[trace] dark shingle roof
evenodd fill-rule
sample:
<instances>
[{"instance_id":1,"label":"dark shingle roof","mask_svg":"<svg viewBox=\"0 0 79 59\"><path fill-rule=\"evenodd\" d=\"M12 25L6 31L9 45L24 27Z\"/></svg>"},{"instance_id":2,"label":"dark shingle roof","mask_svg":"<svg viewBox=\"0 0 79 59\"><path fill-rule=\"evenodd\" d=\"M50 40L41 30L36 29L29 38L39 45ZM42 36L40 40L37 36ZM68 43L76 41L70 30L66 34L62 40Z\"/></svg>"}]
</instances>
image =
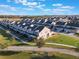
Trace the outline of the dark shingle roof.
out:
<instances>
[{"instance_id":1,"label":"dark shingle roof","mask_svg":"<svg viewBox=\"0 0 79 59\"><path fill-rule=\"evenodd\" d=\"M39 30L39 32L45 27L43 26L39 26L35 28L35 30Z\"/></svg>"}]
</instances>

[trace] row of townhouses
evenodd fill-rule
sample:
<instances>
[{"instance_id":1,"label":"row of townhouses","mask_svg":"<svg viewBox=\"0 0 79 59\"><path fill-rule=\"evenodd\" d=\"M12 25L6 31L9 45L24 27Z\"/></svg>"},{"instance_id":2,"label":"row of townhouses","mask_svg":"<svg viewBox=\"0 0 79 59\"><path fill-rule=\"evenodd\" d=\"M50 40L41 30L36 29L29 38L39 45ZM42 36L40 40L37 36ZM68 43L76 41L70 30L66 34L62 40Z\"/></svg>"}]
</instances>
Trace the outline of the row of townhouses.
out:
<instances>
[{"instance_id":1,"label":"row of townhouses","mask_svg":"<svg viewBox=\"0 0 79 59\"><path fill-rule=\"evenodd\" d=\"M79 26L78 28L79 25L77 25L75 26L76 23L73 24L73 22L71 22L71 18L67 17L62 17L64 18L60 17L61 18L57 17L59 18L55 17L50 17L52 18L22 18L22 20L18 21L14 21L6 20L0 21L0 25L4 25L3 26L8 28L9 29L14 31L17 32L21 33L23 35L27 35L28 37L40 39L40 38L44 38L45 39L52 36L52 35L56 34L56 32L72 33L74 33L79 32ZM74 19L73 16L72 19ZM78 22L77 24L79 24Z\"/></svg>"}]
</instances>

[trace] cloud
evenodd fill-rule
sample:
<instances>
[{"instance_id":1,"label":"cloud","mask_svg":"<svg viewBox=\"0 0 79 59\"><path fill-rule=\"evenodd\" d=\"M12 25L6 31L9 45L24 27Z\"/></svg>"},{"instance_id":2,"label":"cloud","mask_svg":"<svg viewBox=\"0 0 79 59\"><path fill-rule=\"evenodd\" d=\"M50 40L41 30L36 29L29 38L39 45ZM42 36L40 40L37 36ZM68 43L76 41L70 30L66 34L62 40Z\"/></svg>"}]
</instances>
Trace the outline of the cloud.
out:
<instances>
[{"instance_id":1,"label":"cloud","mask_svg":"<svg viewBox=\"0 0 79 59\"><path fill-rule=\"evenodd\" d=\"M28 13L28 14L32 12L36 12L37 9L37 13L36 13L37 14L38 12L40 12L39 14L43 14L44 13L44 14L64 14L64 13L68 13L71 12L75 7L74 6L70 6L70 5L65 5L61 3L52 4L51 7L46 6L46 3L43 3L42 1L46 1L46 0L8 0L8 2L10 2L10 3L15 3L16 5L21 5L22 7L18 7L16 8L16 7L13 7L8 5L8 6L5 6L5 8L15 11L14 10L17 11L18 13L21 13L22 12L23 13L24 12L25 13L25 12ZM30 12L29 11L30 11ZM29 13L28 12L29 12Z\"/></svg>"},{"instance_id":2,"label":"cloud","mask_svg":"<svg viewBox=\"0 0 79 59\"><path fill-rule=\"evenodd\" d=\"M8 9L9 10L16 11L16 8L9 5L0 5L0 8Z\"/></svg>"},{"instance_id":3,"label":"cloud","mask_svg":"<svg viewBox=\"0 0 79 59\"><path fill-rule=\"evenodd\" d=\"M43 11L48 12L52 11L50 10L52 9L43 9Z\"/></svg>"},{"instance_id":4,"label":"cloud","mask_svg":"<svg viewBox=\"0 0 79 59\"><path fill-rule=\"evenodd\" d=\"M37 0L40 1L47 1L45 0Z\"/></svg>"},{"instance_id":5,"label":"cloud","mask_svg":"<svg viewBox=\"0 0 79 59\"><path fill-rule=\"evenodd\" d=\"M51 10L55 12L56 10L56 12L60 12L69 11L68 9L63 9L58 8Z\"/></svg>"},{"instance_id":6,"label":"cloud","mask_svg":"<svg viewBox=\"0 0 79 59\"><path fill-rule=\"evenodd\" d=\"M52 14L50 15L54 14L52 15L58 15L63 14L61 15L68 14L72 11L71 10L65 9L53 8L55 9L46 9L42 11L44 12L40 12L46 14Z\"/></svg>"},{"instance_id":7,"label":"cloud","mask_svg":"<svg viewBox=\"0 0 79 59\"><path fill-rule=\"evenodd\" d=\"M42 9L43 13L51 13L49 14L53 13L56 14L54 13L59 14L61 13L61 14L65 12L69 12L71 10L68 9L64 9L58 8L55 8L51 9L43 9L43 11Z\"/></svg>"},{"instance_id":8,"label":"cloud","mask_svg":"<svg viewBox=\"0 0 79 59\"><path fill-rule=\"evenodd\" d=\"M16 13L12 12L8 12L3 10L0 10L0 15L16 15Z\"/></svg>"},{"instance_id":9,"label":"cloud","mask_svg":"<svg viewBox=\"0 0 79 59\"><path fill-rule=\"evenodd\" d=\"M52 4L52 6L58 7L64 5L62 4L58 3L56 4Z\"/></svg>"},{"instance_id":10,"label":"cloud","mask_svg":"<svg viewBox=\"0 0 79 59\"><path fill-rule=\"evenodd\" d=\"M21 10L30 11L34 10L34 8L24 8Z\"/></svg>"},{"instance_id":11,"label":"cloud","mask_svg":"<svg viewBox=\"0 0 79 59\"><path fill-rule=\"evenodd\" d=\"M61 8L68 9L72 9L76 7L72 6L62 6Z\"/></svg>"},{"instance_id":12,"label":"cloud","mask_svg":"<svg viewBox=\"0 0 79 59\"><path fill-rule=\"evenodd\" d=\"M51 9L46 8L42 10L44 13L48 13L52 14L50 13L55 14L67 14L72 12L72 10L76 7L73 6L65 5L57 3L58 4L53 4L51 5L55 7L53 8L49 8Z\"/></svg>"},{"instance_id":13,"label":"cloud","mask_svg":"<svg viewBox=\"0 0 79 59\"><path fill-rule=\"evenodd\" d=\"M25 5L29 7L36 7L38 5L37 2L27 2Z\"/></svg>"},{"instance_id":14,"label":"cloud","mask_svg":"<svg viewBox=\"0 0 79 59\"><path fill-rule=\"evenodd\" d=\"M17 11L18 10L14 7L9 5L1 4L0 7L0 14L3 15L12 15L17 13L13 13Z\"/></svg>"},{"instance_id":15,"label":"cloud","mask_svg":"<svg viewBox=\"0 0 79 59\"><path fill-rule=\"evenodd\" d=\"M7 2L11 2L11 0L7 0Z\"/></svg>"},{"instance_id":16,"label":"cloud","mask_svg":"<svg viewBox=\"0 0 79 59\"><path fill-rule=\"evenodd\" d=\"M24 9L32 10L36 8L38 9L42 9L40 10L45 9L42 7L45 7L45 4L41 4L41 2L39 1L44 1L46 0L36 0L40 2L36 2L35 0L15 0L11 2L15 2L17 4L21 4L22 6L26 6L26 8ZM28 2L31 1L33 2ZM10 0L10 1L11 1L12 0Z\"/></svg>"},{"instance_id":17,"label":"cloud","mask_svg":"<svg viewBox=\"0 0 79 59\"><path fill-rule=\"evenodd\" d=\"M14 0L14 2L24 4L28 3L27 2L27 0Z\"/></svg>"},{"instance_id":18,"label":"cloud","mask_svg":"<svg viewBox=\"0 0 79 59\"><path fill-rule=\"evenodd\" d=\"M64 5L60 3L55 3L57 4L52 4L52 6L59 8L67 9L71 9L76 8L74 6Z\"/></svg>"},{"instance_id":19,"label":"cloud","mask_svg":"<svg viewBox=\"0 0 79 59\"><path fill-rule=\"evenodd\" d=\"M42 10L43 10L45 6L45 4L40 4L35 7Z\"/></svg>"},{"instance_id":20,"label":"cloud","mask_svg":"<svg viewBox=\"0 0 79 59\"><path fill-rule=\"evenodd\" d=\"M28 2L28 0L16 0L13 2L20 4L31 7L33 7L37 5L37 2Z\"/></svg>"},{"instance_id":21,"label":"cloud","mask_svg":"<svg viewBox=\"0 0 79 59\"><path fill-rule=\"evenodd\" d=\"M66 5L64 5L60 3L55 3L57 4L52 4L53 7L56 7L49 11L55 13L57 14L58 12L58 14L69 13L75 8L74 6Z\"/></svg>"}]
</instances>

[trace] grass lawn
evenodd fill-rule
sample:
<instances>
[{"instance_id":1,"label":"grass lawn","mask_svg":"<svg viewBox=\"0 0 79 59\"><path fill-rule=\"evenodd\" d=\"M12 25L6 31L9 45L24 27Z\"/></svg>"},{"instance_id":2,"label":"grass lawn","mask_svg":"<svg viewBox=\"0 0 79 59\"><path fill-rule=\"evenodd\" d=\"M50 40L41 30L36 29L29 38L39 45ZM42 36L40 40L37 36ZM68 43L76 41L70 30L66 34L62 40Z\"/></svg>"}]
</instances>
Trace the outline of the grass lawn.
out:
<instances>
[{"instance_id":1,"label":"grass lawn","mask_svg":"<svg viewBox=\"0 0 79 59\"><path fill-rule=\"evenodd\" d=\"M54 43L52 42L57 43L64 44L76 46L78 43L79 45L79 39L77 38L72 37L60 34L58 34L54 36L47 39L46 42L49 42Z\"/></svg>"},{"instance_id":2,"label":"grass lawn","mask_svg":"<svg viewBox=\"0 0 79 59\"><path fill-rule=\"evenodd\" d=\"M14 52L8 51L10 52L0 52L0 59L79 59L78 57L73 56L60 53L56 52L52 52L48 53L44 52L30 52L32 51L26 52Z\"/></svg>"},{"instance_id":3,"label":"grass lawn","mask_svg":"<svg viewBox=\"0 0 79 59\"><path fill-rule=\"evenodd\" d=\"M0 47L3 46L7 46L20 43L21 42L16 41L15 38L14 38L10 35L7 33L6 32L6 31L0 29Z\"/></svg>"},{"instance_id":4,"label":"grass lawn","mask_svg":"<svg viewBox=\"0 0 79 59\"><path fill-rule=\"evenodd\" d=\"M24 45L29 46L33 46L35 45L34 44L30 42L30 44L28 41L28 44L23 44L23 43L18 41L9 34L9 31L0 29L0 46L6 46L4 45L8 46L15 45L17 46L21 45L19 46ZM21 36L24 37L25 39L25 36ZM22 39L23 39L23 38L22 37ZM32 44L33 44L33 45L32 45Z\"/></svg>"}]
</instances>

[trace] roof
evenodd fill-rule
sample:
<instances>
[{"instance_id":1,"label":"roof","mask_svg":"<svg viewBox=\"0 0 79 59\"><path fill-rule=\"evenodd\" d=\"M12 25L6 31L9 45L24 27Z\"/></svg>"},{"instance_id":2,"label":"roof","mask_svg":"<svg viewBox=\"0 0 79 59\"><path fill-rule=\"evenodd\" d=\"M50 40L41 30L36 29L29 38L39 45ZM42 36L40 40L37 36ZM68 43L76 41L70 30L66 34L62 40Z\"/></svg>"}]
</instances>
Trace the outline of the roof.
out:
<instances>
[{"instance_id":1,"label":"roof","mask_svg":"<svg viewBox=\"0 0 79 59\"><path fill-rule=\"evenodd\" d=\"M39 32L43 30L42 29L46 26L39 26L35 28L35 30L39 30Z\"/></svg>"}]
</instances>

